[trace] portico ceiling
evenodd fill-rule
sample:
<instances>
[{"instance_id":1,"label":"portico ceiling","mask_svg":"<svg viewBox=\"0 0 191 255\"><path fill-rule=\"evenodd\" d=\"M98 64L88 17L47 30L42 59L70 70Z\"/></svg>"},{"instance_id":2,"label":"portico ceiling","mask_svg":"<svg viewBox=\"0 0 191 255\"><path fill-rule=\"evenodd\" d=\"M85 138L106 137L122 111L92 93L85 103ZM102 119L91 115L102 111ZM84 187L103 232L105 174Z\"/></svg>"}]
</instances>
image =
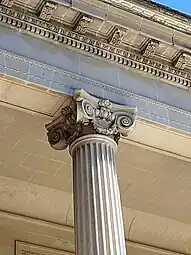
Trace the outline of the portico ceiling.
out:
<instances>
[{"instance_id":1,"label":"portico ceiling","mask_svg":"<svg viewBox=\"0 0 191 255\"><path fill-rule=\"evenodd\" d=\"M118 174L121 192L123 206L132 208L152 214L169 218L191 224L190 214L191 206L190 194L191 190L190 180L191 176L191 163L177 158L174 156L164 155L164 153L153 151L148 148L138 147L136 143L132 144L129 140L120 142L119 150L117 157ZM1 122L0 149L0 175L28 182L63 191L72 194L72 183L71 160L68 151L53 151L48 144L45 131L44 126L50 119L44 116L33 115L25 112L1 106L0 109Z\"/></svg>"},{"instance_id":2,"label":"portico ceiling","mask_svg":"<svg viewBox=\"0 0 191 255\"><path fill-rule=\"evenodd\" d=\"M6 103L1 102L0 111L0 180L1 184L0 192L1 210L8 211L14 213L46 220L51 220L59 223L62 218L63 210L67 210L68 203L72 205L72 183L71 160L67 150L59 152L51 149L47 141L46 132L43 126L49 121L52 114L52 109L58 108L68 102L67 98L61 97L59 93L45 91L43 88L35 88L35 97L32 96L32 88L30 88L30 93L31 97L27 97L27 87L21 94L17 88L18 93L6 94L8 99L12 94L12 100L16 98L20 104L16 106L10 105L10 101ZM128 140L121 140L119 147L119 151L117 155L117 161L118 175L124 212L125 227L128 232L130 222L134 217L136 211L136 219L143 217L141 222L148 217L148 221L151 225L162 219L169 220L175 220L172 225L181 224L188 227L191 223L190 218L191 203L190 198L191 187L189 181L191 177L191 157L185 155L179 156L172 152L166 152L159 147L151 148L151 144L141 145L135 142L139 132L134 137L130 136ZM138 245L131 242L127 244L129 248L129 254L158 254L172 254L167 251L159 250ZM66 217L69 225L73 224L73 213L70 207ZM51 201L59 202L63 195L63 205L59 208L54 206ZM157 132L157 127L151 127L150 131L155 129L155 133L148 133L153 138L159 135ZM41 106L38 112L32 107L37 105L39 99L41 102ZM136 230L131 240L141 240L142 236L137 237ZM184 140L181 135L179 140L176 145L180 144L184 145ZM51 107L47 110L47 102L51 102L50 97L53 103ZM156 247L161 248L165 248L165 244L162 242ZM49 213L44 214L46 210L45 204L49 207ZM39 208L39 203L44 203L44 208ZM177 251L182 251L182 248L177 248L171 248ZM158 235L162 237L166 230ZM58 194L57 200L52 198ZM129 217L127 219L126 212L128 210ZM154 230L153 225L148 231ZM23 232L25 228L25 224L23 221ZM53 219L54 211L57 216ZM160 232L157 224L156 231ZM3 228L7 228L2 221ZM178 231L178 226L173 231ZM71 234L66 234L67 239ZM22 101L22 96L26 99ZM137 233L141 234L140 229ZM189 137L185 138L190 141ZM176 136L180 136L177 132Z\"/></svg>"},{"instance_id":3,"label":"portico ceiling","mask_svg":"<svg viewBox=\"0 0 191 255\"><path fill-rule=\"evenodd\" d=\"M173 134L173 132L159 126L150 125L140 119L137 124L135 132L130 136L128 140L124 140L120 143L118 157L118 171L122 197L123 205L154 214L175 219L187 223L191 223L189 206L190 180L191 155L187 149L190 142L190 137L177 132ZM44 125L49 122L51 117L58 111L60 107L69 104L71 98L55 92L46 90L42 87L30 87L14 83L14 87L6 80L1 80L1 88L0 92L1 100L0 117L1 115L1 139L0 143L1 149L0 157L1 167L1 175L61 190L72 193L71 168L71 161L67 150L61 152L52 150L48 144ZM171 139L170 148L166 140ZM188 208L183 214L182 208ZM179 203L175 203L178 199Z\"/></svg>"}]
</instances>

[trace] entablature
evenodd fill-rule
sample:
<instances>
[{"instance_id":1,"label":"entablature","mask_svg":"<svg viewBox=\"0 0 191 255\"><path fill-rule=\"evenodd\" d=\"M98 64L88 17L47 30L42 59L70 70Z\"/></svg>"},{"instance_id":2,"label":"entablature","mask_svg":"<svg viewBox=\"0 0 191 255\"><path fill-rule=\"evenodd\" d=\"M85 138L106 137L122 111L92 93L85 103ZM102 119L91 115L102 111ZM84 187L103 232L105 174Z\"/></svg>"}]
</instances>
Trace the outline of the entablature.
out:
<instances>
[{"instance_id":1,"label":"entablature","mask_svg":"<svg viewBox=\"0 0 191 255\"><path fill-rule=\"evenodd\" d=\"M161 12L157 9L155 10L148 5L146 5L146 1L142 1L131 3L127 0L116 4L117 1L104 1L96 0L93 4L86 0L78 0L72 1L66 0L61 2L55 1L40 1L32 0L26 1L10 0L5 1L1 1L0 10L0 22L18 30L24 32L49 40L74 47L85 52L119 64L143 73L162 79L171 84L190 87L191 85L191 77L190 73L191 65L190 49L186 46L190 38L189 33L175 23L184 24L186 19L184 16L172 14L170 10ZM173 27L164 22L151 19L151 12L154 12L152 17L156 17L160 12L164 20L171 16L171 20L179 34L177 34ZM142 18L147 12L147 17ZM187 16L187 27L189 24Z\"/></svg>"}]
</instances>

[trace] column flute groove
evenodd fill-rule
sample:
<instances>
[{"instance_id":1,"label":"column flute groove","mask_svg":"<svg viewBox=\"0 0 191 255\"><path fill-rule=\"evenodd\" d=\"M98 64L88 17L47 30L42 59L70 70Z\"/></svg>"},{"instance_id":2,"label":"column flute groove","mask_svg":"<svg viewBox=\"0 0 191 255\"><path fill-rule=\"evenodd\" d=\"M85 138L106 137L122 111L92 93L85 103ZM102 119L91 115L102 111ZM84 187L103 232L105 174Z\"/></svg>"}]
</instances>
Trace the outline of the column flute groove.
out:
<instances>
[{"instance_id":1,"label":"column flute groove","mask_svg":"<svg viewBox=\"0 0 191 255\"><path fill-rule=\"evenodd\" d=\"M76 254L90 255L117 255L116 251L123 249L123 252L117 254L125 255L126 253L122 245L125 247L125 241L124 232L121 231L123 224L122 213L119 212L121 209L118 202L119 194L118 196L119 189L115 187L117 183L115 180L117 177L115 165L113 161L115 157L111 157L117 149L117 144L110 138L95 134L93 135L88 135L78 139L70 146L71 153L73 160L73 173L75 182L78 178L78 184L74 183L74 199L76 204L80 204L76 210L75 208L75 227L81 230L76 233ZM84 238L83 242L77 242L79 236ZM80 164L74 164L79 160L75 160L80 156Z\"/></svg>"}]
</instances>

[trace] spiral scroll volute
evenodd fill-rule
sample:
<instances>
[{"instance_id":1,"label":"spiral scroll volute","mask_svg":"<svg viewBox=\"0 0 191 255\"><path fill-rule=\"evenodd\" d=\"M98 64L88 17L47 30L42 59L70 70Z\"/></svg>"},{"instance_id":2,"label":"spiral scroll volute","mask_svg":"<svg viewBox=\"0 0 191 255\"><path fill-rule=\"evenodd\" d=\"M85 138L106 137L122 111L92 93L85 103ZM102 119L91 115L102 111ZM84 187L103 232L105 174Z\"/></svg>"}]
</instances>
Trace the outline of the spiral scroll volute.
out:
<instances>
[{"instance_id":1,"label":"spiral scroll volute","mask_svg":"<svg viewBox=\"0 0 191 255\"><path fill-rule=\"evenodd\" d=\"M97 99L91 96L82 90L76 91L77 114L77 122L80 121L85 124L92 122L94 127L98 133L105 134L109 135L110 134L118 133L124 136L128 135L134 130L137 111L136 107L132 107L124 106L113 104L108 100L101 99Z\"/></svg>"},{"instance_id":2,"label":"spiral scroll volute","mask_svg":"<svg viewBox=\"0 0 191 255\"><path fill-rule=\"evenodd\" d=\"M134 114L129 114L125 112L116 112L115 114L116 118L116 122L118 130L119 133L123 136L127 136L134 130L135 126L136 115Z\"/></svg>"},{"instance_id":3,"label":"spiral scroll volute","mask_svg":"<svg viewBox=\"0 0 191 255\"><path fill-rule=\"evenodd\" d=\"M92 96L83 90L77 90L74 95L73 100L73 104L65 107L61 109L61 114L57 117L50 123L45 126L48 132L48 139L51 147L57 150L63 150L67 148L73 141L79 137L90 133L94 134L96 133L112 137L118 141L118 137L123 136L127 136L134 130L136 119L137 111L136 107L122 105L112 104L109 100L105 99L100 99Z\"/></svg>"},{"instance_id":4,"label":"spiral scroll volute","mask_svg":"<svg viewBox=\"0 0 191 255\"><path fill-rule=\"evenodd\" d=\"M48 135L48 140L52 148L56 150L62 150L66 149L68 145L64 132L62 128L58 126L54 129L50 130L47 135Z\"/></svg>"}]
</instances>

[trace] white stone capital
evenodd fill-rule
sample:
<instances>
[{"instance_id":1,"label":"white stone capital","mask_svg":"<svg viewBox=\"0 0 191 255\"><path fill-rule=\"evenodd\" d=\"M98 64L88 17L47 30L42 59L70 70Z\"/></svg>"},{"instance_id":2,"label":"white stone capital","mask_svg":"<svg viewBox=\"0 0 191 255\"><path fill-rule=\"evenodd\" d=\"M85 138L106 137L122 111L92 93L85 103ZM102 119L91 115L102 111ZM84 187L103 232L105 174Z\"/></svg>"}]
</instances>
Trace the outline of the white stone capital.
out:
<instances>
[{"instance_id":1,"label":"white stone capital","mask_svg":"<svg viewBox=\"0 0 191 255\"><path fill-rule=\"evenodd\" d=\"M113 139L117 142L121 136L128 136L133 130L135 126L136 115L137 111L136 107L132 107L121 105L113 104L108 100L104 99L100 99L92 96L83 90L76 90L74 94L74 102L73 106L67 106L61 110L61 115L55 119L50 123L45 126L48 131L48 137L50 145L55 149L60 150L66 149L73 141L79 137L86 135L93 134L98 134L105 135Z\"/></svg>"}]
</instances>

